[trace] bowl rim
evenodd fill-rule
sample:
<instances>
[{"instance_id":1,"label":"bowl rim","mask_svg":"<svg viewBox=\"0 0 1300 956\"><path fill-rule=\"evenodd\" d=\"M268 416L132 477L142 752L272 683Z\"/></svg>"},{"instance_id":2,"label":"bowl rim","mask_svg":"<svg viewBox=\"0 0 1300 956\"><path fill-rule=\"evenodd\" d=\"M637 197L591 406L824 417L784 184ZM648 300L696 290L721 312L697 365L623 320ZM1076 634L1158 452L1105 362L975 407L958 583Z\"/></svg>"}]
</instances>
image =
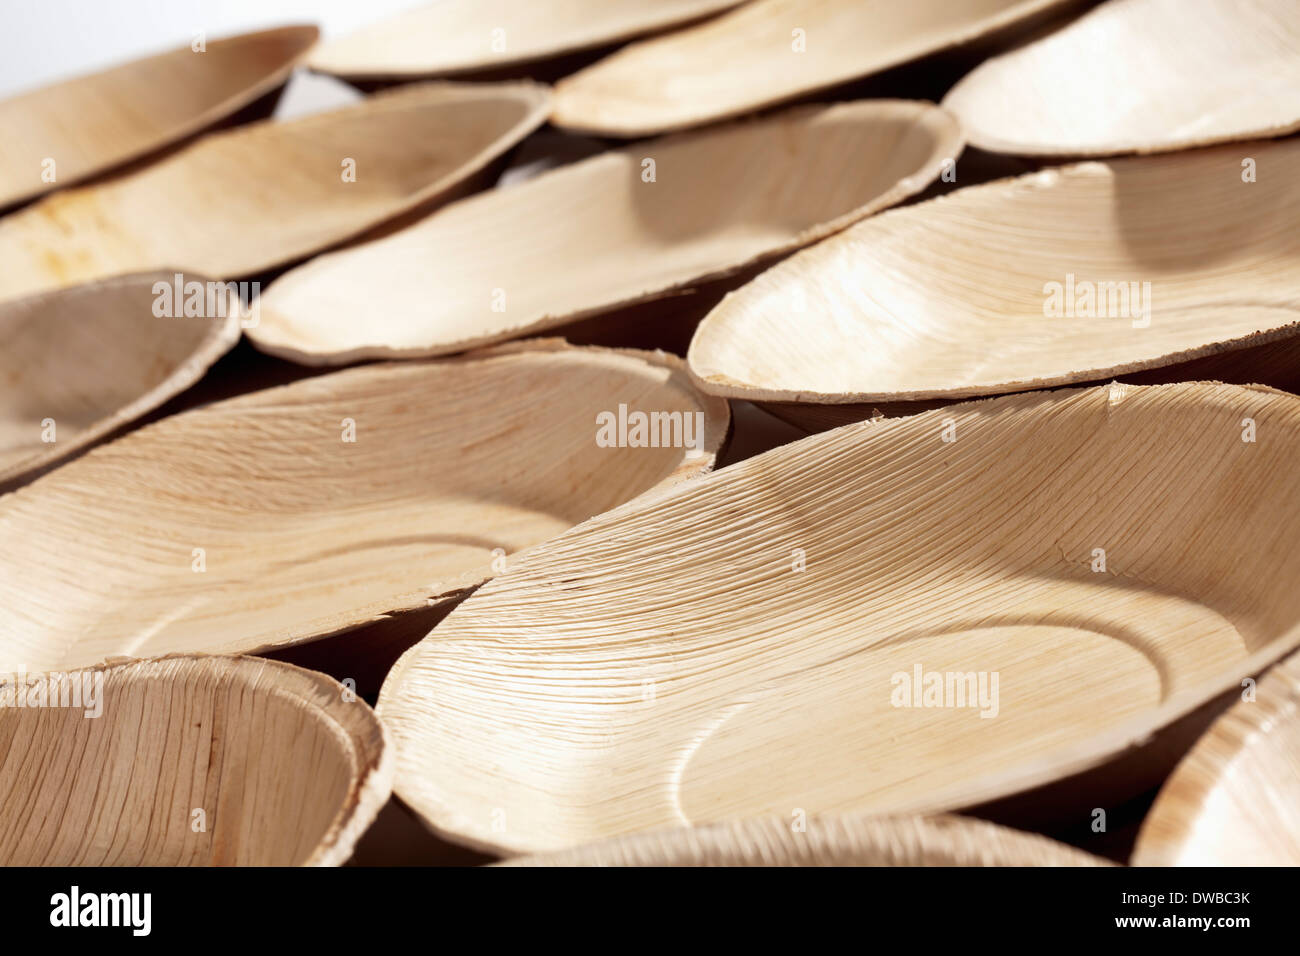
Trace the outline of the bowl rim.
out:
<instances>
[{"instance_id":1,"label":"bowl rim","mask_svg":"<svg viewBox=\"0 0 1300 956\"><path fill-rule=\"evenodd\" d=\"M402 241L418 246L426 241L417 231L431 226L444 210L464 209L478 202L509 202L502 195L550 190L555 182L605 176L604 167L620 158L647 155L647 150L686 147L704 143L719 151L733 136L759 126L798 128L842 118L860 128L905 121L910 129L929 128L937 135L927 157L918 161L913 172L899 178L865 202L812 225L745 258L734 258L727 264L619 296L591 306L561 313L552 311L504 329L450 341L410 347L372 344L309 350L299 339L266 336L267 322L247 332L251 343L265 353L305 365L338 365L362 360L415 359L452 355L547 332L572 323L608 315L739 274L804 249L917 194L941 174L944 162L958 159L966 144L960 125L951 114L927 100L865 99L841 102L800 104L770 115L750 117L710 127L667 134L646 143L623 145L545 172L525 182L499 190L487 190L454 202L403 230L374 240L374 244ZM368 243L363 242L320 255L281 275L266 291L265 312L276 314L276 296L292 286L312 283L315 271L324 272ZM575 252L591 247L589 242Z\"/></svg>"},{"instance_id":2,"label":"bowl rim","mask_svg":"<svg viewBox=\"0 0 1300 956\"><path fill-rule=\"evenodd\" d=\"M28 680L55 675L125 671L128 682L155 679L148 671L168 662L186 662L204 667L224 666L239 681L254 673L275 672L297 685L289 688L279 681L258 689L259 693L288 697L297 705L306 705L315 718L333 728L339 739L346 739L354 763L346 796L310 855L300 866L338 866L350 858L357 842L389 799L396 765L396 754L392 736L374 711L359 695L345 703L340 696L332 706L360 707L351 713L375 735L374 753L365 753L361 736L328 707L297 691L308 686L342 692L348 688L327 674L280 661L246 654L210 654L198 652L180 652L145 658L111 657L95 665L23 674ZM0 688L13 683L8 674L0 673ZM0 708L0 720L9 709Z\"/></svg>"},{"instance_id":3,"label":"bowl rim","mask_svg":"<svg viewBox=\"0 0 1300 956\"><path fill-rule=\"evenodd\" d=\"M224 36L208 41L208 45L237 47L285 38L296 44L296 48L283 63L251 84L194 115L190 119L111 160L92 163L79 173L52 184L45 184L20 192L0 193L0 211L14 211L13 207L97 178L185 142L286 84L298 65L303 62L319 40L320 30L315 24L295 23ZM4 98L4 102L21 99L40 99L48 96L55 97L68 86L90 82L107 73L130 70L148 63L159 62L191 48L185 44L125 60L96 70L67 77L51 83Z\"/></svg>"},{"instance_id":4,"label":"bowl rim","mask_svg":"<svg viewBox=\"0 0 1300 956\"><path fill-rule=\"evenodd\" d=\"M764 275L794 268L795 263L813 259L821 248L852 238L858 227L878 227L900 218L907 220L925 219L931 210L952 204L960 208L972 198L1031 187L1046 189L1069 188L1070 178L1091 176L1109 168L1112 160L1087 159L1061 166L1001 177L914 203L885 209L795 252L764 270L759 276L730 292L702 318L691 339L686 358L691 376L699 389L721 397L767 403L824 406L868 404L894 404L936 401L963 402L1070 386L1081 387L1096 386L1119 376L1154 370L1286 340L1300 335L1300 301L1290 306L1296 317L1292 321L1253 332L1211 341L1151 358L1092 368L1002 382L992 385L966 385L891 391L840 392L801 388L780 388L709 377L698 369L700 333L707 325L720 325L731 318L726 314L746 291ZM1139 157L1117 157L1113 162L1128 164L1144 161ZM1192 161L1205 153L1194 151L1180 155ZM1282 306L1268 308L1281 312ZM1221 145L1209 149L1231 148Z\"/></svg>"},{"instance_id":5,"label":"bowl rim","mask_svg":"<svg viewBox=\"0 0 1300 956\"><path fill-rule=\"evenodd\" d=\"M1231 768L1235 759L1250 752L1262 738L1290 726L1293 733L1300 724L1300 652L1293 651L1275 662L1258 680L1254 701L1239 700L1218 716L1180 760L1164 782L1142 822L1129 860L1132 866L1175 866L1181 852L1196 845L1194 830L1207 801ZM1248 866L1250 861L1238 859L1213 861L1213 865Z\"/></svg>"},{"instance_id":6,"label":"bowl rim","mask_svg":"<svg viewBox=\"0 0 1300 956\"><path fill-rule=\"evenodd\" d=\"M1129 752L1139 750L1159 734L1233 687L1242 675L1257 674L1300 646L1300 618L1278 636L1209 677L1187 687L1119 723L1037 759L970 781L961 781L890 808L889 815L929 815L959 812L1023 793L1103 767ZM725 474L760 470L791 449L827 441L831 436L863 429L898 428L910 422L936 420L993 403L1047 405L1092 391L1112 404L1132 394L1173 391L1204 395L1220 388L1283 398L1296 410L1297 442L1300 446L1300 396L1265 386L1199 381L1140 386L1118 384L993 396L900 418L854 423L806 437L747 459L700 481L718 481ZM559 849L517 838L509 832L487 837L484 828L466 829L459 808L447 802L420 800L420 807L408 797L400 764L394 777L394 791L431 832L454 843L499 856L541 853ZM382 721L401 703L398 697L406 671L413 665L428 640L428 636L404 652L389 670L375 708ZM547 543L552 544L589 531L593 521L609 522L646 505L634 500L568 530ZM701 483L665 492L665 496L699 491ZM464 612L465 603L440 624L442 639L447 637L446 621ZM530 555L531 561L546 560L545 552ZM506 575L485 584L501 586Z\"/></svg>"}]
</instances>

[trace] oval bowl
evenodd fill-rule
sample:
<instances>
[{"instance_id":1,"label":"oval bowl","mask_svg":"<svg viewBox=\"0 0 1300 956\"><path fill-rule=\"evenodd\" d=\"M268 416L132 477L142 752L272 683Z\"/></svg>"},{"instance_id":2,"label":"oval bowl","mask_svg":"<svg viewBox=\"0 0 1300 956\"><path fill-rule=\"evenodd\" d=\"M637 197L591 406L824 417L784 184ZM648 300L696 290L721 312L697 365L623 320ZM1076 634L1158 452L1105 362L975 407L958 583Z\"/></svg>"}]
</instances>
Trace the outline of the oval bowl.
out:
<instances>
[{"instance_id":1,"label":"oval bowl","mask_svg":"<svg viewBox=\"0 0 1300 956\"><path fill-rule=\"evenodd\" d=\"M0 209L63 186L73 184L186 139L278 93L296 65L317 40L319 32L315 26L291 26L209 41L201 55L187 46L37 89L0 102L0 196ZM46 181L47 160L54 160L52 181Z\"/></svg>"},{"instance_id":2,"label":"oval bowl","mask_svg":"<svg viewBox=\"0 0 1300 956\"><path fill-rule=\"evenodd\" d=\"M6 387L0 402L0 485L19 480L101 440L123 425L151 411L198 381L212 364L234 346L240 335L241 307L229 292L212 318L156 315L156 283L172 284L174 276L155 272L103 280L0 304L0 380Z\"/></svg>"},{"instance_id":3,"label":"oval bowl","mask_svg":"<svg viewBox=\"0 0 1300 956\"><path fill-rule=\"evenodd\" d=\"M548 543L470 597L398 661L384 684L377 709L399 748L395 792L433 828L459 841L507 852L537 852L646 829L793 812L929 813L977 806L1076 776L1056 819L1085 819L1100 791L1117 800L1160 782L1159 747L1186 717L1300 642L1300 555L1288 546L1300 524L1289 502L1300 439L1300 398L1272 390L1202 383L1030 393L849 426L774 449L648 501L615 509ZM1112 762L1132 756L1139 766L1118 776Z\"/></svg>"},{"instance_id":4,"label":"oval bowl","mask_svg":"<svg viewBox=\"0 0 1300 956\"><path fill-rule=\"evenodd\" d=\"M961 189L942 197L875 216L776 265L725 299L699 324L687 355L693 376L711 393L759 401L816 405L808 414L835 415L835 406L861 405L844 413L866 418L874 404L897 411L915 410L921 404L1160 372L1186 379L1186 363L1201 361L1200 376L1284 385L1295 379L1285 363L1269 362L1270 350L1295 350L1300 305L1294 290L1300 279L1300 140L1252 143L1249 151L1267 180L1243 183L1240 148L1220 147L1171 155L1089 162Z\"/></svg>"},{"instance_id":5,"label":"oval bowl","mask_svg":"<svg viewBox=\"0 0 1300 956\"><path fill-rule=\"evenodd\" d=\"M1300 655L1292 655L1271 668L1255 686L1253 700L1244 696L1216 721L1169 777L1145 819L1131 858L1134 866L1298 866L1300 860Z\"/></svg>"},{"instance_id":6,"label":"oval bowl","mask_svg":"<svg viewBox=\"0 0 1300 956\"><path fill-rule=\"evenodd\" d=\"M906 3L864 0L757 0L709 21L629 46L556 83L552 122L559 126L604 136L638 137L691 127L737 116L876 73L1008 27L1062 4L1064 0L918 0ZM795 49L802 39L804 51Z\"/></svg>"},{"instance_id":7,"label":"oval bowl","mask_svg":"<svg viewBox=\"0 0 1300 956\"><path fill-rule=\"evenodd\" d=\"M542 61L669 28L736 6L741 0L563 0L540 4L527 0L442 0L369 24L352 33L324 41L307 61L312 70L356 81L394 81L447 76L464 77Z\"/></svg>"},{"instance_id":8,"label":"oval bowl","mask_svg":"<svg viewBox=\"0 0 1300 956\"><path fill-rule=\"evenodd\" d=\"M1192 17L1180 0L1110 0L1052 34L981 64L950 90L943 103L960 117L973 145L989 151L1039 156L1082 156L1170 151L1221 142L1281 136L1300 129L1300 8L1291 0L1201 0Z\"/></svg>"},{"instance_id":9,"label":"oval bowl","mask_svg":"<svg viewBox=\"0 0 1300 956\"><path fill-rule=\"evenodd\" d=\"M661 354L573 348L554 341L537 341L440 362L364 366L252 393L168 417L117 439L1 498L0 665L46 670L94 664L110 656L152 656L179 651L252 652L304 642L458 596L500 570L516 553L624 501L710 469L729 425L726 402L696 393L679 359ZM626 420L622 445L602 445L602 413ZM677 415L636 432L637 413ZM638 446L652 433L663 436L658 447Z\"/></svg>"},{"instance_id":10,"label":"oval bowl","mask_svg":"<svg viewBox=\"0 0 1300 956\"><path fill-rule=\"evenodd\" d=\"M867 866L872 867L1107 866L1109 862L1037 834L1026 833L974 818L945 815L919 817L849 814L807 818L763 818L629 835L554 853L518 857L496 865L509 867L598 866L623 867L698 867L702 866L749 867L809 867Z\"/></svg>"},{"instance_id":11,"label":"oval bowl","mask_svg":"<svg viewBox=\"0 0 1300 956\"><path fill-rule=\"evenodd\" d=\"M284 664L252 658L181 655L36 676L10 675L0 686L0 787L6 795L0 815L0 866L67 866L340 865L390 796L393 757L383 728L369 707L327 676Z\"/></svg>"},{"instance_id":12,"label":"oval bowl","mask_svg":"<svg viewBox=\"0 0 1300 956\"><path fill-rule=\"evenodd\" d=\"M595 156L522 183L463 200L389 237L314 260L280 278L265 292L261 323L248 334L263 351L306 364L336 364L368 357L405 357L444 354L531 333L662 297L693 285L722 278L806 245L923 189L961 149L960 131L946 114L923 102L879 100L795 109L768 118L665 139ZM583 282L573 281L573 263L583 263Z\"/></svg>"},{"instance_id":13,"label":"oval bowl","mask_svg":"<svg viewBox=\"0 0 1300 956\"><path fill-rule=\"evenodd\" d=\"M545 120L548 92L531 83L463 85L421 84L375 96L341 109L286 122L267 121L208 136L147 167L115 179L56 194L0 220L0 297L9 297L128 272L173 267L225 280L264 272L352 238L439 200L505 153Z\"/></svg>"}]
</instances>

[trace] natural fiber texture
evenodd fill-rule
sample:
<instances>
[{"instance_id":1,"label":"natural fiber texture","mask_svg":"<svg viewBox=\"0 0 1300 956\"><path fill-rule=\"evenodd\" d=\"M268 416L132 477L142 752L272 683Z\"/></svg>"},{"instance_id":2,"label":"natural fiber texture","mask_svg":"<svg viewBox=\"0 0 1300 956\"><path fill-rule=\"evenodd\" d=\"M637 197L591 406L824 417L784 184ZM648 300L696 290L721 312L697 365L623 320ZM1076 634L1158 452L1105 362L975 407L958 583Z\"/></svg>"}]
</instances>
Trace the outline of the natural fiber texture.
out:
<instances>
[{"instance_id":1,"label":"natural fiber texture","mask_svg":"<svg viewBox=\"0 0 1300 956\"><path fill-rule=\"evenodd\" d=\"M694 20L736 5L738 0L546 0L443 0L375 22L357 31L323 43L308 60L313 70L353 79L397 79L474 74L607 44Z\"/></svg>"},{"instance_id":2,"label":"natural fiber texture","mask_svg":"<svg viewBox=\"0 0 1300 956\"><path fill-rule=\"evenodd\" d=\"M1132 858L1135 866L1300 866L1300 654L1277 663L1258 683L1253 700L1245 699L1233 706L1209 730L1168 779L1145 820Z\"/></svg>"},{"instance_id":3,"label":"natural fiber texture","mask_svg":"<svg viewBox=\"0 0 1300 956\"><path fill-rule=\"evenodd\" d=\"M295 64L317 40L318 30L312 26L293 26L210 41L201 54L185 47L36 90L0 102L0 208L80 180L154 152L217 123L285 84ZM42 178L53 160L53 182Z\"/></svg>"},{"instance_id":4,"label":"natural fiber texture","mask_svg":"<svg viewBox=\"0 0 1300 956\"><path fill-rule=\"evenodd\" d=\"M1300 338L1290 326L1254 336L1260 344L1243 347L1228 346L1222 351L1212 351L1197 358L1122 374L1080 384L1100 385L1112 380L1135 385L1150 385L1189 381L1210 381L1247 385L1262 384L1294 393L1300 393ZM759 402L758 406L773 416L806 432L821 431L874 417L908 415L952 404L956 399L940 399L921 401L875 402L837 404Z\"/></svg>"},{"instance_id":5,"label":"natural fiber texture","mask_svg":"<svg viewBox=\"0 0 1300 956\"><path fill-rule=\"evenodd\" d=\"M689 127L739 115L870 74L973 39L1060 4L1062 0L756 0L708 22L630 46L557 83L552 121L558 125L611 136L641 136Z\"/></svg>"},{"instance_id":6,"label":"natural fiber texture","mask_svg":"<svg viewBox=\"0 0 1300 956\"><path fill-rule=\"evenodd\" d=\"M689 351L690 368L705 389L716 394L770 401L821 403L894 403L966 397L1101 380L1293 337L1299 332L1300 234L1300 140L1252 144L1247 151L1264 183L1242 182L1242 148L1224 147L1164 156L1084 163L978 186L871 218L782 262L727 298L699 325Z\"/></svg>"},{"instance_id":7,"label":"natural fiber texture","mask_svg":"<svg viewBox=\"0 0 1300 956\"><path fill-rule=\"evenodd\" d=\"M801 822L787 818L767 818L631 835L556 853L516 858L498 865L535 867L568 866L659 867L737 866L754 867L793 866L870 866L874 867L921 866L1107 866L1109 862L1038 835L1021 832L973 818L951 816L895 817L854 814L816 817Z\"/></svg>"},{"instance_id":8,"label":"natural fiber texture","mask_svg":"<svg viewBox=\"0 0 1300 956\"><path fill-rule=\"evenodd\" d=\"M1300 6L1293 0L1197 0L1192 10L1185 0L1110 0L1064 28L1029 45L983 63L954 87L943 103L960 116L973 144L988 150L1026 155L1093 155L1174 150L1213 143L1283 135L1300 129Z\"/></svg>"},{"instance_id":9,"label":"natural fiber texture","mask_svg":"<svg viewBox=\"0 0 1300 956\"><path fill-rule=\"evenodd\" d=\"M267 270L349 239L439 197L502 154L545 120L547 95L543 87L522 83L486 85L426 84L374 97L342 109L288 122L263 122L204 138L157 163L119 179L57 194L0 221L0 298L122 273L176 267L226 280ZM348 181L346 160L354 160L355 181Z\"/></svg>"},{"instance_id":10,"label":"natural fiber texture","mask_svg":"<svg viewBox=\"0 0 1300 956\"><path fill-rule=\"evenodd\" d=\"M223 317L207 318L157 317L154 313L154 282L173 282L168 274L143 274L103 281L0 304L0 381L5 385L0 400L0 483L14 480L90 445L192 385L239 339L239 308L231 299Z\"/></svg>"},{"instance_id":11,"label":"natural fiber texture","mask_svg":"<svg viewBox=\"0 0 1300 956\"><path fill-rule=\"evenodd\" d=\"M0 670L21 666L34 670L86 665L112 655L151 656L175 651L248 652L338 633L397 611L419 608L478 585L523 550L625 500L710 469L728 427L727 403L695 393L679 360L662 354L581 349L543 340L442 362L365 366L253 393L166 418L103 446L0 500ZM699 453L683 447L612 447L598 445L598 414L637 411L704 415Z\"/></svg>"},{"instance_id":12,"label":"natural fiber texture","mask_svg":"<svg viewBox=\"0 0 1300 956\"><path fill-rule=\"evenodd\" d=\"M527 182L463 200L390 237L314 260L277 281L264 296L262 322L249 333L259 349L310 364L350 362L358 358L444 354L529 333L664 295L705 280L719 278L808 244L922 190L961 149L960 131L950 117L928 103L875 100L787 111L776 116L642 144L570 165ZM574 263L582 264L582 281L574 281Z\"/></svg>"},{"instance_id":13,"label":"natural fiber texture","mask_svg":"<svg viewBox=\"0 0 1300 956\"><path fill-rule=\"evenodd\" d=\"M0 864L22 866L338 865L350 857L355 842L390 796L392 758L382 726L369 707L327 676L280 663L249 658L177 656L0 684L0 692L9 702L0 712ZM34 706L14 702L57 699L74 706ZM92 695L100 714L88 720L86 703Z\"/></svg>"},{"instance_id":14,"label":"natural fiber texture","mask_svg":"<svg viewBox=\"0 0 1300 956\"><path fill-rule=\"evenodd\" d=\"M1300 516L1290 504L1300 440L1300 398L1268 389L1182 383L1145 389L1125 386L1009 396L904 418L853 425L775 449L647 502L618 508L546 544L470 597L397 663L385 683L377 708L399 747L396 793L434 828L463 842L516 852L552 849L644 829L795 812L931 812L975 805L1090 770L1116 794L1139 782L1106 776L1107 764L1300 643L1300 555L1290 544L1300 530ZM936 673L944 687L936 707L929 688ZM1061 809L1086 819L1092 802ZM1093 795L1081 785L1069 797L1080 803Z\"/></svg>"}]
</instances>

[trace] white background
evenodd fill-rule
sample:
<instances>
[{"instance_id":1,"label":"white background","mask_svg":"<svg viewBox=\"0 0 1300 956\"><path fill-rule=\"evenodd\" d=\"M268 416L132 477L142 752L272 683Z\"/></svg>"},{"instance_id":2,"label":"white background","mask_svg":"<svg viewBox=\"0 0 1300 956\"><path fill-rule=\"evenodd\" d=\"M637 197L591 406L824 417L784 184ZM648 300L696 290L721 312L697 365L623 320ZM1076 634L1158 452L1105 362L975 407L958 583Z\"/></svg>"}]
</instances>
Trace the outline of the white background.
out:
<instances>
[{"instance_id":1,"label":"white background","mask_svg":"<svg viewBox=\"0 0 1300 956\"><path fill-rule=\"evenodd\" d=\"M188 44L203 30L209 40L227 35L291 23L315 23L326 37L347 33L363 24L434 0L0 0L0 98L150 53ZM276 115L295 115L348 102L357 96L348 87L327 78L299 73L292 82Z\"/></svg>"}]
</instances>

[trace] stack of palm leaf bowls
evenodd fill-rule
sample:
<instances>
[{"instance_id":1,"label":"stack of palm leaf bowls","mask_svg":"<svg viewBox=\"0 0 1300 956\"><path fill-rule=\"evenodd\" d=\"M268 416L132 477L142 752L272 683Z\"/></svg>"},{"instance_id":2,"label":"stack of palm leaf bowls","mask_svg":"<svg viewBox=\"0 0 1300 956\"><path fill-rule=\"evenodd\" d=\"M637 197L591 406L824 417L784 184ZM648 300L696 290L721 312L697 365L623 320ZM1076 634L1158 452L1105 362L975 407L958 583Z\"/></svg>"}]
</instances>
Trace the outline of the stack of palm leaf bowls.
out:
<instances>
[{"instance_id":1,"label":"stack of palm leaf bowls","mask_svg":"<svg viewBox=\"0 0 1300 956\"><path fill-rule=\"evenodd\" d=\"M1209 0L1189 19L1175 0L563 2L544 18L524 0L441 3L318 45L310 27L213 42L204 61L181 49L0 103L19 135L0 152L0 333L0 535L0 862L24 864L343 864L390 798L441 838L523 866L1300 864L1300 610L1296 465L1300 454L1300 81L1300 11L1288 0ZM254 119L297 62L381 92L306 120ZM518 143L570 145L576 130L589 157L493 186ZM910 85L956 65L962 74L935 106ZM94 130L67 118L93 102L105 108ZM1132 832L1107 838L1107 813Z\"/></svg>"}]
</instances>

